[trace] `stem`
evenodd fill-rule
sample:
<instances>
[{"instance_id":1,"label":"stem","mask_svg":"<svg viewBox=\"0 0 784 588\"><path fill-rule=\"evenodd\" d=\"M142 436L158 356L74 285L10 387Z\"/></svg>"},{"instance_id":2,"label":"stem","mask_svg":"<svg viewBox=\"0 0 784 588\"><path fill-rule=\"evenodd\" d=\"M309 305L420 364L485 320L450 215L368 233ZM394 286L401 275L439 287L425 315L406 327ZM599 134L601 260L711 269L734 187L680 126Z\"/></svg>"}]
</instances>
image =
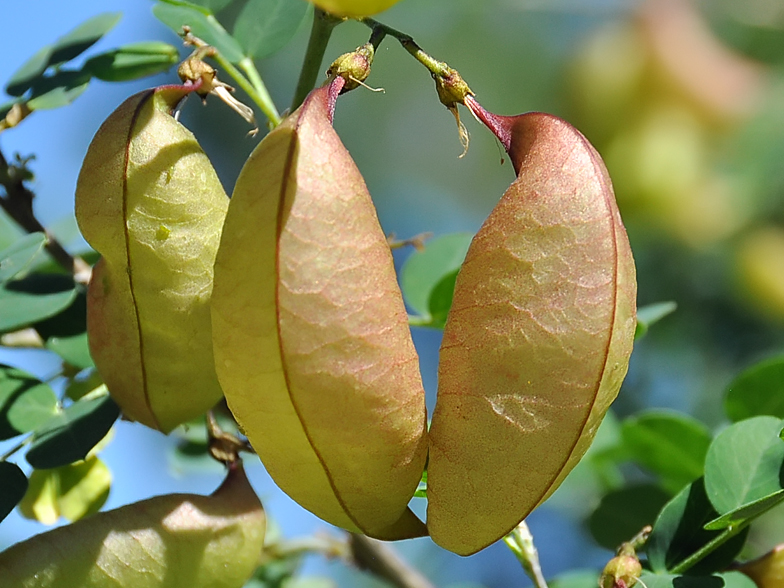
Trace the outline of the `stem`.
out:
<instances>
[{"instance_id":1,"label":"stem","mask_svg":"<svg viewBox=\"0 0 784 588\"><path fill-rule=\"evenodd\" d=\"M669 571L673 574L682 574L719 547L728 541L749 525L752 519L748 519L735 526L731 526L708 543L675 566Z\"/></svg>"},{"instance_id":2,"label":"stem","mask_svg":"<svg viewBox=\"0 0 784 588\"><path fill-rule=\"evenodd\" d=\"M30 435L13 447L0 457L0 462L6 461L10 457L23 448L32 441L33 435Z\"/></svg>"},{"instance_id":3,"label":"stem","mask_svg":"<svg viewBox=\"0 0 784 588\"><path fill-rule=\"evenodd\" d=\"M32 204L35 195L24 185L24 180L18 167L10 165L0 150L0 184L5 190L5 197L0 197L0 207L23 229L28 233L43 232L47 238L45 248L55 261L84 284L89 280L90 267L81 258L70 255L65 249L43 226L34 215Z\"/></svg>"},{"instance_id":4,"label":"stem","mask_svg":"<svg viewBox=\"0 0 784 588\"><path fill-rule=\"evenodd\" d=\"M267 89L253 61L249 58L244 58L239 64L240 68L245 72L257 95L258 101L255 97L251 96L268 119L274 128L280 124L281 118Z\"/></svg>"},{"instance_id":5,"label":"stem","mask_svg":"<svg viewBox=\"0 0 784 588\"><path fill-rule=\"evenodd\" d=\"M526 523L523 521L508 535L504 539L504 541L520 562L526 573L533 582L537 588L548 588L546 581L542 573L537 550L534 544L533 537Z\"/></svg>"},{"instance_id":6,"label":"stem","mask_svg":"<svg viewBox=\"0 0 784 588\"><path fill-rule=\"evenodd\" d=\"M290 110L293 111L300 106L308 94L315 86L327 46L332 33L335 27L344 20L333 16L317 8L314 13L313 25L300 75Z\"/></svg>"},{"instance_id":7,"label":"stem","mask_svg":"<svg viewBox=\"0 0 784 588\"><path fill-rule=\"evenodd\" d=\"M360 534L349 533L349 545L356 565L380 578L385 579L397 588L434 588L433 584L419 572L412 568L401 559L392 548L379 541Z\"/></svg>"},{"instance_id":8,"label":"stem","mask_svg":"<svg viewBox=\"0 0 784 588\"><path fill-rule=\"evenodd\" d=\"M378 44L387 35L391 36L398 40L403 47L418 61L428 69L432 75L442 77L449 75L451 69L446 63L438 61L423 51L419 45L415 42L411 36L370 18L366 17L358 20L372 29L371 43L374 43L374 48L379 47L374 39L378 38Z\"/></svg>"}]
</instances>

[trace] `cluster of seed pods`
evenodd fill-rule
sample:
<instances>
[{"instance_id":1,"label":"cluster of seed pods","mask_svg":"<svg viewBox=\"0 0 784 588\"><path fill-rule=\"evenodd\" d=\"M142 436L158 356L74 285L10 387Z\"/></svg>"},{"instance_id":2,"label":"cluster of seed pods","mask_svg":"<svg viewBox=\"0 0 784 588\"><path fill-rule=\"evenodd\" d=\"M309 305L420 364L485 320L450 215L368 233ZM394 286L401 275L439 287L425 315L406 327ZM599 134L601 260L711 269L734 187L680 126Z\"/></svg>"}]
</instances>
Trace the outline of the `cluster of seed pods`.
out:
<instances>
[{"instance_id":1,"label":"cluster of seed pods","mask_svg":"<svg viewBox=\"0 0 784 588\"><path fill-rule=\"evenodd\" d=\"M127 417L166 432L205 410L224 395L236 419L278 486L304 507L336 526L386 540L429 535L440 545L462 555L472 554L504 536L552 493L585 452L626 373L634 335L636 289L634 263L607 172L598 154L578 131L559 118L537 112L506 118L486 112L469 94L464 104L496 134L510 155L517 177L474 239L459 274L441 348L438 397L429 432L418 362L389 248L362 176L331 125L335 104L346 81L338 75L309 95L304 104L264 138L249 158L228 201L209 162L192 137L168 112L188 89L172 86L134 96L115 112L96 135L78 181L77 216L86 238L103 256L90 284L89 335L95 363ZM427 525L407 508L427 464L428 476Z\"/></svg>"}]
</instances>

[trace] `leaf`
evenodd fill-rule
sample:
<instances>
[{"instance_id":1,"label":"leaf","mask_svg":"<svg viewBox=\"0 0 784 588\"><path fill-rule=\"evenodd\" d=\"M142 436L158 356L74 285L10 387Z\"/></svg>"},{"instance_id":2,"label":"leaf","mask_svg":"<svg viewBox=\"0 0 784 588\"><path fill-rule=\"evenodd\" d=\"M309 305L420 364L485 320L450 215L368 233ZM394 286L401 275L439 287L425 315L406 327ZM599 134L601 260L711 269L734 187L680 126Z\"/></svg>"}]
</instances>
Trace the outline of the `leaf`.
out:
<instances>
[{"instance_id":1,"label":"leaf","mask_svg":"<svg viewBox=\"0 0 784 588\"><path fill-rule=\"evenodd\" d=\"M42 233L38 232L27 235L0 252L0 283L4 283L26 269L41 251L46 243L46 236Z\"/></svg>"},{"instance_id":2,"label":"leaf","mask_svg":"<svg viewBox=\"0 0 784 588\"><path fill-rule=\"evenodd\" d=\"M0 440L7 439L33 430L49 420L57 411L58 404L56 395L51 388L27 372L8 366L0 365Z\"/></svg>"},{"instance_id":3,"label":"leaf","mask_svg":"<svg viewBox=\"0 0 784 588\"><path fill-rule=\"evenodd\" d=\"M702 476L705 457L711 441L711 434L705 425L693 418L683 414L660 411L649 411L625 420L622 427L622 432L624 444L634 460L661 478L663 484L673 493L680 491L685 485Z\"/></svg>"},{"instance_id":4,"label":"leaf","mask_svg":"<svg viewBox=\"0 0 784 588\"><path fill-rule=\"evenodd\" d=\"M721 574L697 576L687 575L670 575L664 574L660 575L644 572L641 576L642 581L639 585L642 588L642 583L648 588L757 588L753 581L745 575L739 572L729 572Z\"/></svg>"},{"instance_id":5,"label":"leaf","mask_svg":"<svg viewBox=\"0 0 784 588\"><path fill-rule=\"evenodd\" d=\"M429 314L431 318L430 327L443 329L445 325L447 316L452 304L457 276L458 272L455 271L443 277L436 285L431 292L428 304Z\"/></svg>"},{"instance_id":6,"label":"leaf","mask_svg":"<svg viewBox=\"0 0 784 588\"><path fill-rule=\"evenodd\" d=\"M783 422L775 417L761 416L738 422L721 432L713 441L707 453L705 464L705 485L708 497L719 514L725 514L778 491L782 488L781 480L784 463L784 445L779 437Z\"/></svg>"},{"instance_id":7,"label":"leaf","mask_svg":"<svg viewBox=\"0 0 784 588\"><path fill-rule=\"evenodd\" d=\"M718 530L737 525L758 517L776 506L784 500L784 489L782 489L738 508L715 519L704 526L708 530Z\"/></svg>"},{"instance_id":8,"label":"leaf","mask_svg":"<svg viewBox=\"0 0 784 588\"><path fill-rule=\"evenodd\" d=\"M121 17L121 13L103 13L89 19L59 39L53 44L42 48L13 74L6 87L6 92L12 96L20 96L33 86L45 81L43 75L47 68L70 60L76 57L91 46L116 25ZM34 109L54 108L55 106L38 106L30 106ZM42 101L38 104L55 103L50 96L49 102Z\"/></svg>"},{"instance_id":9,"label":"leaf","mask_svg":"<svg viewBox=\"0 0 784 588\"><path fill-rule=\"evenodd\" d=\"M678 305L673 301L655 303L639 308L637 312L637 324L635 334L635 339L639 339L645 335L651 326L675 311Z\"/></svg>"},{"instance_id":10,"label":"leaf","mask_svg":"<svg viewBox=\"0 0 784 588\"><path fill-rule=\"evenodd\" d=\"M4 520L7 516L23 498L28 487L28 480L20 467L13 463L5 461L0 461L0 489L0 521Z\"/></svg>"},{"instance_id":11,"label":"leaf","mask_svg":"<svg viewBox=\"0 0 784 588\"><path fill-rule=\"evenodd\" d=\"M34 84L31 98L27 104L33 110L44 110L60 108L71 103L85 91L89 84L91 77L89 72L79 71L62 70L51 76L43 78Z\"/></svg>"},{"instance_id":12,"label":"leaf","mask_svg":"<svg viewBox=\"0 0 784 588\"><path fill-rule=\"evenodd\" d=\"M11 76L5 88L6 93L11 96L22 96L36 81L40 79L48 66L52 51L52 46L47 46L42 48L29 59L15 72Z\"/></svg>"},{"instance_id":13,"label":"leaf","mask_svg":"<svg viewBox=\"0 0 784 588\"><path fill-rule=\"evenodd\" d=\"M83 399L73 404L35 431L34 439L26 456L27 461L34 467L40 469L56 468L85 458L89 452L107 433L119 416L119 409L113 400L107 395L87 399Z\"/></svg>"},{"instance_id":14,"label":"leaf","mask_svg":"<svg viewBox=\"0 0 784 588\"><path fill-rule=\"evenodd\" d=\"M54 525L61 516L72 522L99 511L108 498L112 479L110 470L99 458L92 456L85 461L49 470L35 470L30 477L30 487L20 506L20 513L28 519L37 520L43 524Z\"/></svg>"},{"instance_id":15,"label":"leaf","mask_svg":"<svg viewBox=\"0 0 784 588\"><path fill-rule=\"evenodd\" d=\"M710 531L703 528L706 523L715 519L718 514L710 503L705 492L704 480L700 478L684 489L664 506L655 523L653 530L646 544L646 550L651 568L654 572L666 573L719 535L720 531ZM732 562L742 549L750 529L746 528L696 564L687 571L691 574L706 574L724 569Z\"/></svg>"},{"instance_id":16,"label":"leaf","mask_svg":"<svg viewBox=\"0 0 784 588\"><path fill-rule=\"evenodd\" d=\"M56 353L68 364L81 369L89 368L94 366L89 349L86 331L86 294L80 289L72 303L69 307L55 316L40 322L35 325L36 330L45 342L46 348Z\"/></svg>"},{"instance_id":17,"label":"leaf","mask_svg":"<svg viewBox=\"0 0 784 588\"><path fill-rule=\"evenodd\" d=\"M219 12L234 2L236 0L192 0L192 4L198 5L208 9L214 14Z\"/></svg>"},{"instance_id":18,"label":"leaf","mask_svg":"<svg viewBox=\"0 0 784 588\"><path fill-rule=\"evenodd\" d=\"M274 54L286 45L294 35L308 13L310 5L305 2L293 2L289 0L249 0L238 16L234 30L234 37L248 56L255 59L260 59Z\"/></svg>"},{"instance_id":19,"label":"leaf","mask_svg":"<svg viewBox=\"0 0 784 588\"><path fill-rule=\"evenodd\" d=\"M115 82L132 80L157 74L169 69L179 61L179 51L173 46L167 43L156 41L129 43L113 50L102 53L91 58L84 64L83 71L87 71L93 76L101 80Z\"/></svg>"},{"instance_id":20,"label":"leaf","mask_svg":"<svg viewBox=\"0 0 784 588\"><path fill-rule=\"evenodd\" d=\"M0 333L13 331L53 316L60 312L72 304L77 294L73 279L67 276L53 275L31 274L22 279L7 282L0 287Z\"/></svg>"},{"instance_id":21,"label":"leaf","mask_svg":"<svg viewBox=\"0 0 784 588\"><path fill-rule=\"evenodd\" d=\"M217 49L226 59L235 64L241 61L244 57L242 48L236 40L225 30L208 9L180 0L161 0L153 6L153 14L162 22L179 35L184 24L190 26L192 33Z\"/></svg>"},{"instance_id":22,"label":"leaf","mask_svg":"<svg viewBox=\"0 0 784 588\"><path fill-rule=\"evenodd\" d=\"M400 278L401 287L407 305L420 315L429 316L430 300L433 290L445 277L457 271L462 264L474 234L468 233L453 233L440 236L427 242L424 250L414 252L406 261L401 269Z\"/></svg>"},{"instance_id":23,"label":"leaf","mask_svg":"<svg viewBox=\"0 0 784 588\"><path fill-rule=\"evenodd\" d=\"M625 541L629 541L644 527L654 523L659 512L669 499L669 495L655 484L633 486L610 492L603 496L599 505L591 515L589 521L589 528L594 539L599 545L608 549L615 550Z\"/></svg>"},{"instance_id":24,"label":"leaf","mask_svg":"<svg viewBox=\"0 0 784 588\"><path fill-rule=\"evenodd\" d=\"M75 401L94 391L104 383L99 373L95 369L91 369L84 373L78 374L68 385L66 389L66 396L71 400Z\"/></svg>"},{"instance_id":25,"label":"leaf","mask_svg":"<svg viewBox=\"0 0 784 588\"><path fill-rule=\"evenodd\" d=\"M737 422L752 417L766 415L774 416L780 419L784 418L784 355L764 360L748 368L735 378L728 387L725 398L725 412L732 422Z\"/></svg>"},{"instance_id":26,"label":"leaf","mask_svg":"<svg viewBox=\"0 0 784 588\"><path fill-rule=\"evenodd\" d=\"M52 51L48 65L53 66L70 60L78 56L98 41L116 25L122 17L122 13L118 12L111 13L107 12L95 16L85 21L65 35L59 38L51 47Z\"/></svg>"},{"instance_id":27,"label":"leaf","mask_svg":"<svg viewBox=\"0 0 784 588\"><path fill-rule=\"evenodd\" d=\"M575 570L560 574L554 578L548 581L549 588L596 588L598 579L601 574L595 570Z\"/></svg>"}]
</instances>

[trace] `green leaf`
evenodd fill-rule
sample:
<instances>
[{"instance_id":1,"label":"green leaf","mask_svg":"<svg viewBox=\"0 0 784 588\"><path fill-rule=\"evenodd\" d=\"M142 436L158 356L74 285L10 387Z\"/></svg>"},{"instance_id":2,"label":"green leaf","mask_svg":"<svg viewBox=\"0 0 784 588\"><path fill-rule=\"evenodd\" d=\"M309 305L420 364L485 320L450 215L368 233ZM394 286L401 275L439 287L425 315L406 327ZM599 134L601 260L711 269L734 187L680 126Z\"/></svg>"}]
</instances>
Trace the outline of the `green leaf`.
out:
<instances>
[{"instance_id":1,"label":"green leaf","mask_svg":"<svg viewBox=\"0 0 784 588\"><path fill-rule=\"evenodd\" d=\"M784 500L784 488L769 495L747 504L721 516L705 525L706 530L718 530L733 526L752 520L776 506Z\"/></svg>"},{"instance_id":2,"label":"green leaf","mask_svg":"<svg viewBox=\"0 0 784 588\"><path fill-rule=\"evenodd\" d=\"M16 464L4 461L0 461L0 489L0 521L4 520L7 516L23 498L28 487L28 481L22 470Z\"/></svg>"},{"instance_id":3,"label":"green leaf","mask_svg":"<svg viewBox=\"0 0 784 588\"><path fill-rule=\"evenodd\" d=\"M429 312L431 318L430 327L441 329L444 327L448 313L451 307L454 295L455 285L458 271L455 271L443 277L433 289L428 302Z\"/></svg>"},{"instance_id":4,"label":"green leaf","mask_svg":"<svg viewBox=\"0 0 784 588\"><path fill-rule=\"evenodd\" d=\"M73 59L90 47L114 27L121 17L121 13L104 13L89 19L57 40L54 44L42 48L13 74L6 87L6 92L12 96L20 96L33 86L46 80L43 75L48 67L54 66ZM41 106L30 107L34 109L45 109Z\"/></svg>"},{"instance_id":5,"label":"green leaf","mask_svg":"<svg viewBox=\"0 0 784 588\"><path fill-rule=\"evenodd\" d=\"M97 370L92 369L83 374L79 374L70 382L66 388L66 397L75 401L94 391L103 384L103 380Z\"/></svg>"},{"instance_id":6,"label":"green leaf","mask_svg":"<svg viewBox=\"0 0 784 588\"><path fill-rule=\"evenodd\" d=\"M107 33L118 23L122 16L118 11L114 13L102 13L87 20L60 38L54 43L48 65L53 66L73 59L82 53L103 37Z\"/></svg>"},{"instance_id":7,"label":"green leaf","mask_svg":"<svg viewBox=\"0 0 784 588\"><path fill-rule=\"evenodd\" d=\"M51 76L46 77L36 82L33 87L32 96L27 105L33 110L44 110L60 108L71 103L85 91L89 84L91 77L89 72L81 71L62 70Z\"/></svg>"},{"instance_id":8,"label":"green leaf","mask_svg":"<svg viewBox=\"0 0 784 588\"><path fill-rule=\"evenodd\" d=\"M26 459L34 467L40 469L56 468L85 458L90 450L105 436L119 416L119 406L107 395L81 400L74 403L37 430Z\"/></svg>"},{"instance_id":9,"label":"green leaf","mask_svg":"<svg viewBox=\"0 0 784 588\"><path fill-rule=\"evenodd\" d=\"M55 315L71 305L76 297L77 293L73 279L67 276L55 275L31 274L22 279L7 282L0 287L0 333L13 331L48 318Z\"/></svg>"},{"instance_id":10,"label":"green leaf","mask_svg":"<svg viewBox=\"0 0 784 588\"><path fill-rule=\"evenodd\" d=\"M704 525L716 518L718 514L712 506L705 492L704 480L700 478L684 489L665 505L658 517L646 545L646 550L651 567L654 572L665 573L670 570L718 536L722 532L705 530ZM695 574L706 574L725 569L735 558L743 547L749 530L746 528L693 566L688 571Z\"/></svg>"},{"instance_id":11,"label":"green leaf","mask_svg":"<svg viewBox=\"0 0 784 588\"><path fill-rule=\"evenodd\" d=\"M599 545L608 549L615 550L624 542L634 537L644 526L653 524L661 508L666 504L670 497L665 491L653 484L628 487L614 491L603 496L598 507L591 515L589 521L589 528L593 537Z\"/></svg>"},{"instance_id":12,"label":"green leaf","mask_svg":"<svg viewBox=\"0 0 784 588\"><path fill-rule=\"evenodd\" d=\"M11 76L5 88L5 92L11 96L22 96L36 81L40 79L48 66L52 51L52 46L45 46L37 52L29 59L15 72Z\"/></svg>"},{"instance_id":13,"label":"green leaf","mask_svg":"<svg viewBox=\"0 0 784 588\"><path fill-rule=\"evenodd\" d=\"M61 516L72 522L99 511L108 497L112 479L110 470L101 460L93 456L84 461L49 470L36 470L31 474L29 490L19 506L20 513L25 517L49 525L55 524Z\"/></svg>"},{"instance_id":14,"label":"green leaf","mask_svg":"<svg viewBox=\"0 0 784 588\"><path fill-rule=\"evenodd\" d=\"M127 44L113 50L92 57L85 63L83 71L87 71L93 76L101 80L114 82L132 80L157 74L167 70L178 62L179 58L178 50L170 44L156 41Z\"/></svg>"},{"instance_id":15,"label":"green leaf","mask_svg":"<svg viewBox=\"0 0 784 588\"><path fill-rule=\"evenodd\" d=\"M242 47L222 26L214 17L209 9L180 0L161 0L153 6L153 13L158 19L173 30L176 34L180 34L183 25L190 25L192 33L214 47L227 59L233 63L237 63L244 58Z\"/></svg>"},{"instance_id":16,"label":"green leaf","mask_svg":"<svg viewBox=\"0 0 784 588\"><path fill-rule=\"evenodd\" d=\"M680 491L685 485L702 476L705 457L711 442L710 432L704 424L684 414L661 411L649 411L624 420L622 434L625 446L634 460L661 478L663 485L674 493Z\"/></svg>"},{"instance_id":17,"label":"green leaf","mask_svg":"<svg viewBox=\"0 0 784 588\"><path fill-rule=\"evenodd\" d=\"M597 583L600 573L595 570L574 570L559 575L548 581L549 588L597 588Z\"/></svg>"},{"instance_id":18,"label":"green leaf","mask_svg":"<svg viewBox=\"0 0 784 588\"><path fill-rule=\"evenodd\" d=\"M248 56L257 60L271 55L282 49L292 39L309 11L310 5L305 2L293 2L289 0L249 0L238 16L234 30L234 37Z\"/></svg>"},{"instance_id":19,"label":"green leaf","mask_svg":"<svg viewBox=\"0 0 784 588\"><path fill-rule=\"evenodd\" d=\"M684 575L668 575L664 574L660 575L645 572L641 575L641 579L647 588L757 588L755 583L747 576L739 572L729 572L720 574L700 576Z\"/></svg>"},{"instance_id":20,"label":"green leaf","mask_svg":"<svg viewBox=\"0 0 784 588\"><path fill-rule=\"evenodd\" d=\"M0 283L4 283L26 269L43 248L46 241L46 236L42 233L38 232L27 235L0 252Z\"/></svg>"},{"instance_id":21,"label":"green leaf","mask_svg":"<svg viewBox=\"0 0 784 588\"><path fill-rule=\"evenodd\" d=\"M784 418L784 355L765 360L754 365L744 371L732 381L727 390L725 398L725 410L728 417L734 422L740 421L754 416L771 415L780 419Z\"/></svg>"},{"instance_id":22,"label":"green leaf","mask_svg":"<svg viewBox=\"0 0 784 588\"><path fill-rule=\"evenodd\" d=\"M635 340L644 336L652 325L656 323L668 315L674 312L677 308L677 304L673 301L655 303L642 307L637 310L637 324L635 334Z\"/></svg>"},{"instance_id":23,"label":"green leaf","mask_svg":"<svg viewBox=\"0 0 784 588\"><path fill-rule=\"evenodd\" d=\"M8 366L0 365L0 440L8 439L33 430L45 423L57 412L58 406L57 397L51 388L27 372Z\"/></svg>"},{"instance_id":24,"label":"green leaf","mask_svg":"<svg viewBox=\"0 0 784 588\"><path fill-rule=\"evenodd\" d=\"M402 291L407 304L420 315L429 317L430 300L432 292L445 277L457 271L461 266L473 236L469 233L454 233L441 236L428 241L424 250L414 252L406 261L401 270L400 279Z\"/></svg>"},{"instance_id":25,"label":"green leaf","mask_svg":"<svg viewBox=\"0 0 784 588\"><path fill-rule=\"evenodd\" d=\"M705 463L705 485L709 499L719 514L726 514L774 493L782 489L781 474L784 463L784 445L779 437L783 421L774 417L762 416L745 420L734 424L723 431L714 439L708 451Z\"/></svg>"},{"instance_id":26,"label":"green leaf","mask_svg":"<svg viewBox=\"0 0 784 588\"><path fill-rule=\"evenodd\" d=\"M80 369L95 367L90 355L86 330L86 295L83 290L79 290L71 305L62 312L51 318L40 322L35 325L36 330L45 342L47 349L56 353L67 363Z\"/></svg>"},{"instance_id":27,"label":"green leaf","mask_svg":"<svg viewBox=\"0 0 784 588\"><path fill-rule=\"evenodd\" d=\"M219 12L234 2L234 0L191 0L193 4L206 8L214 14Z\"/></svg>"}]
</instances>

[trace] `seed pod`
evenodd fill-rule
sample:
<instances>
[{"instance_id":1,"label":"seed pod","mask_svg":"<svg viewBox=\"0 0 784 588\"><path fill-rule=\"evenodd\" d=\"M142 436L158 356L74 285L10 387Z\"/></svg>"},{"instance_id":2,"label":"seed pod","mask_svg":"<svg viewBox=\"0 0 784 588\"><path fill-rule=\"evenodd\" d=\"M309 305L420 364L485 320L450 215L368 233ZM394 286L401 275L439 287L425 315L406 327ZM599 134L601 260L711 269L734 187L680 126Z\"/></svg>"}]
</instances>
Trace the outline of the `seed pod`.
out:
<instances>
[{"instance_id":1,"label":"seed pod","mask_svg":"<svg viewBox=\"0 0 784 588\"><path fill-rule=\"evenodd\" d=\"M222 394L213 367L209 310L213 264L228 203L228 199L210 163L191 133L169 114L189 90L185 87L171 86L143 92L129 98L104 122L90 145L79 176L76 194L76 216L85 239L103 256L95 267L89 289L87 326L91 353L100 373L126 417L167 433L183 422L200 415L221 399Z\"/></svg>"},{"instance_id":2,"label":"seed pod","mask_svg":"<svg viewBox=\"0 0 784 588\"><path fill-rule=\"evenodd\" d=\"M331 125L335 100L345 80L337 80L312 92L302 106L261 142L243 167L233 194L216 263L212 313L216 369L232 412L277 484L302 506L333 524L379 538L394 539L424 534L424 525L406 508L424 468L427 450L424 393L402 299L395 275L391 254L362 177Z\"/></svg>"},{"instance_id":3,"label":"seed pod","mask_svg":"<svg viewBox=\"0 0 784 588\"><path fill-rule=\"evenodd\" d=\"M774 549L758 559L746 563L738 569L751 578L759 588L779 588L784 585L784 544L780 544Z\"/></svg>"},{"instance_id":4,"label":"seed pod","mask_svg":"<svg viewBox=\"0 0 784 588\"><path fill-rule=\"evenodd\" d=\"M88 517L77 522L33 537L0 553L0 576L4 588L172 588L241 588L257 567L263 547L265 524L264 511L242 468L238 466L230 472L221 487L210 496L176 494L160 496Z\"/></svg>"},{"instance_id":5,"label":"seed pod","mask_svg":"<svg viewBox=\"0 0 784 588\"><path fill-rule=\"evenodd\" d=\"M473 240L457 279L452 307L447 319L440 355L438 396L431 427L428 472L428 528L435 543L464 556L475 552L504 536L550 495L584 454L626 373L634 335L636 286L634 263L607 172L598 154L581 134L565 122L550 115L534 113L513 117L499 117L486 112L469 95L465 103L497 134L509 152L517 177Z\"/></svg>"}]
</instances>

